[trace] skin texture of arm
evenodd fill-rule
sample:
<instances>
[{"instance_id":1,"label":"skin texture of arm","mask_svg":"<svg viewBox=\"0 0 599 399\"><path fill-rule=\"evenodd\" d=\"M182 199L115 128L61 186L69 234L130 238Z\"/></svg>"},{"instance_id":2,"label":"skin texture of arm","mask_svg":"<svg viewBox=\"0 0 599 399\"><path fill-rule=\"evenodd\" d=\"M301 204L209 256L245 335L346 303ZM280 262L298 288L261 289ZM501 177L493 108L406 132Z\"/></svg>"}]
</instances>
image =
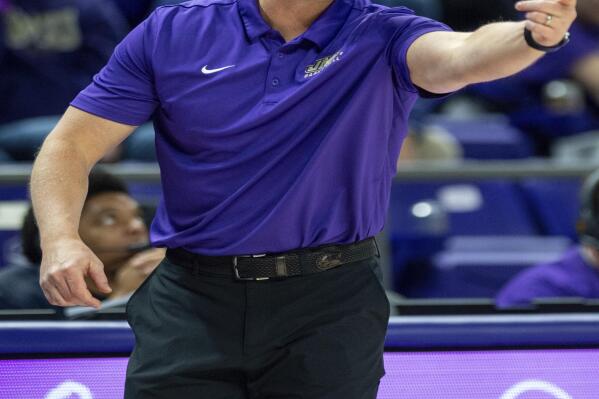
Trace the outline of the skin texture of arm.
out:
<instances>
[{"instance_id":1,"label":"skin texture of arm","mask_svg":"<svg viewBox=\"0 0 599 399\"><path fill-rule=\"evenodd\" d=\"M40 271L40 283L47 298L53 305L64 306L82 305L99 307L100 303L91 295L85 283L85 277L89 276L104 293L110 292L102 263L82 241L78 233L79 220L87 192L88 176L91 169L103 155L123 141L136 128L107 120L70 107L55 128L46 139L34 164L31 177L31 194L33 206L39 228L43 256Z\"/></svg>"},{"instance_id":2,"label":"skin texture of arm","mask_svg":"<svg viewBox=\"0 0 599 399\"><path fill-rule=\"evenodd\" d=\"M545 54L528 46L524 39L523 33L525 27L531 31L535 41L544 46L554 46L562 40L576 16L576 0L530 0L516 3L516 9L526 13L526 21L516 22L503 22L488 24L471 33L451 32L433 32L423 35L414 42L408 51L407 60L412 80L418 87L433 93L445 93L457 90L469 84L489 81L509 76L522 70ZM547 17L551 15L550 25L546 25Z\"/></svg>"}]
</instances>

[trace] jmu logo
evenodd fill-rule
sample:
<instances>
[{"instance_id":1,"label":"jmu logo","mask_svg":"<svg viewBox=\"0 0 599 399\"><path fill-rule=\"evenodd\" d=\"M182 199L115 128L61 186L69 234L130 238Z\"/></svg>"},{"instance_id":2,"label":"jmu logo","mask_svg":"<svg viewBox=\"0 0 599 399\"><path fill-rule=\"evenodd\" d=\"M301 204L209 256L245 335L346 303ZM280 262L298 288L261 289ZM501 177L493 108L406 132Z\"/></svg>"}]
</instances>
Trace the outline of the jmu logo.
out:
<instances>
[{"instance_id":1,"label":"jmu logo","mask_svg":"<svg viewBox=\"0 0 599 399\"><path fill-rule=\"evenodd\" d=\"M305 70L305 74L304 78L308 78L317 75L329 66L335 62L339 61L342 55L343 55L343 51L337 51L337 52L329 56L319 59L313 64L307 66Z\"/></svg>"},{"instance_id":2,"label":"jmu logo","mask_svg":"<svg viewBox=\"0 0 599 399\"><path fill-rule=\"evenodd\" d=\"M93 399L92 393L88 387L80 383L73 381L66 381L51 390L45 397L45 399L68 399L72 398L83 399Z\"/></svg>"},{"instance_id":3,"label":"jmu logo","mask_svg":"<svg viewBox=\"0 0 599 399\"><path fill-rule=\"evenodd\" d=\"M526 380L518 383L503 393L500 399L517 399L529 392L542 392L547 394L556 399L574 399L569 394L557 386L549 382L540 380Z\"/></svg>"}]
</instances>

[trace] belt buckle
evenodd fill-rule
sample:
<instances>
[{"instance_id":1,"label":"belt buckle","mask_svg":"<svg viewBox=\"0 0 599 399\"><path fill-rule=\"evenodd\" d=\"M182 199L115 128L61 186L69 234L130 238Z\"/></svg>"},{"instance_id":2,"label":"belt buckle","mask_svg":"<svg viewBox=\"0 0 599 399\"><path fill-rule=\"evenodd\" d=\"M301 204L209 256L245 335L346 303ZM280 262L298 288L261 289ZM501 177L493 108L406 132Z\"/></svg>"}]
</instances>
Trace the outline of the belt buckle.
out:
<instances>
[{"instance_id":1,"label":"belt buckle","mask_svg":"<svg viewBox=\"0 0 599 399\"><path fill-rule=\"evenodd\" d=\"M233 259L233 267L234 273L236 280L243 281L265 281L271 279L268 277L242 277L239 272L238 265L238 258L255 258L264 257L268 254L260 254L256 255L246 255L234 256Z\"/></svg>"}]
</instances>

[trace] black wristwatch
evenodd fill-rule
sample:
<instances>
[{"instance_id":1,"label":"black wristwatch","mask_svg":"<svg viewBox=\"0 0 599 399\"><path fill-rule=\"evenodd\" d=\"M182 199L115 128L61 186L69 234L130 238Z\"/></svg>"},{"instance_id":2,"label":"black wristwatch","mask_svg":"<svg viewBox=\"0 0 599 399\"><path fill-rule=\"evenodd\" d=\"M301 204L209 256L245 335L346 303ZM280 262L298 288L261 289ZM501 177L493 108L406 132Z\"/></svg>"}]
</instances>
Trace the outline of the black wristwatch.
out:
<instances>
[{"instance_id":1,"label":"black wristwatch","mask_svg":"<svg viewBox=\"0 0 599 399\"><path fill-rule=\"evenodd\" d=\"M570 33L566 31L564 38L557 44L553 46L544 46L535 41L532 35L532 33L529 29L525 28L524 31L524 37L528 46L541 51L548 53L554 52L560 49L566 45L570 40Z\"/></svg>"}]
</instances>

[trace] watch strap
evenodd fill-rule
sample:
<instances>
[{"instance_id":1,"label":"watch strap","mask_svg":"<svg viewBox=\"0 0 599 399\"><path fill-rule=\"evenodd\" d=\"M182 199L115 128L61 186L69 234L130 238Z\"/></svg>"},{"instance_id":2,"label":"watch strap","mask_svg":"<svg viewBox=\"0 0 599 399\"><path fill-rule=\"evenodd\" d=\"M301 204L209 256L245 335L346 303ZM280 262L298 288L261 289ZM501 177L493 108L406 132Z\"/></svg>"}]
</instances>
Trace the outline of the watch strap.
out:
<instances>
[{"instance_id":1,"label":"watch strap","mask_svg":"<svg viewBox=\"0 0 599 399\"><path fill-rule=\"evenodd\" d=\"M544 46L535 41L532 35L532 33L529 29L525 28L524 31L524 37L526 42L531 48L548 53L554 52L560 49L566 45L570 40L570 33L566 32L563 39L557 44L553 46Z\"/></svg>"}]
</instances>

